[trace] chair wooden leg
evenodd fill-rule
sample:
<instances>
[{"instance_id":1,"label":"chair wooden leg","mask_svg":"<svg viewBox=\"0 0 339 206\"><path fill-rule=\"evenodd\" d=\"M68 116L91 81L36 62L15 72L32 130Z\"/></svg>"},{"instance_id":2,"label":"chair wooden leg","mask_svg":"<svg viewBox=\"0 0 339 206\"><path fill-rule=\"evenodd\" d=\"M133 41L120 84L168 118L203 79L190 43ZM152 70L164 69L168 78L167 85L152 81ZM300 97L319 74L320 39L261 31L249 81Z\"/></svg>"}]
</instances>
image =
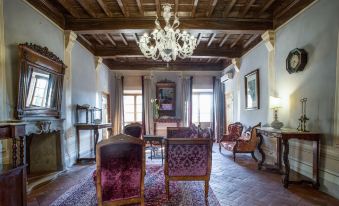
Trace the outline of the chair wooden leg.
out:
<instances>
[{"instance_id":1,"label":"chair wooden leg","mask_svg":"<svg viewBox=\"0 0 339 206\"><path fill-rule=\"evenodd\" d=\"M205 180L205 199L206 203L208 200L209 186L209 180Z\"/></svg>"},{"instance_id":2,"label":"chair wooden leg","mask_svg":"<svg viewBox=\"0 0 339 206\"><path fill-rule=\"evenodd\" d=\"M234 152L233 150L233 157L235 163L236 154L235 150Z\"/></svg>"},{"instance_id":3,"label":"chair wooden leg","mask_svg":"<svg viewBox=\"0 0 339 206\"><path fill-rule=\"evenodd\" d=\"M146 205L144 203L144 198L143 198L140 204L142 206Z\"/></svg>"},{"instance_id":4,"label":"chair wooden leg","mask_svg":"<svg viewBox=\"0 0 339 206\"><path fill-rule=\"evenodd\" d=\"M254 152L251 152L251 155L253 159L257 162L258 162L258 159L255 157Z\"/></svg>"},{"instance_id":5,"label":"chair wooden leg","mask_svg":"<svg viewBox=\"0 0 339 206\"><path fill-rule=\"evenodd\" d=\"M167 199L169 199L169 179L165 177L165 185L166 191Z\"/></svg>"}]
</instances>

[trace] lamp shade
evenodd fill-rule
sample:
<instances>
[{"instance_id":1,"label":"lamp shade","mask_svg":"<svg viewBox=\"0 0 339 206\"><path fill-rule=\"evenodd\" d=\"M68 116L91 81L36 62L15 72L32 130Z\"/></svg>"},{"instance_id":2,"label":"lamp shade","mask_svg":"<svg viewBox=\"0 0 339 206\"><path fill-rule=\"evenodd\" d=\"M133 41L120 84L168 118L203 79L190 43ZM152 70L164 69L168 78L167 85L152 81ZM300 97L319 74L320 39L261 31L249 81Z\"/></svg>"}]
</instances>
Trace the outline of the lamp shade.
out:
<instances>
[{"instance_id":1,"label":"lamp shade","mask_svg":"<svg viewBox=\"0 0 339 206\"><path fill-rule=\"evenodd\" d=\"M275 108L280 108L281 106L281 99L278 97L276 97L270 96L270 108L274 109Z\"/></svg>"}]
</instances>

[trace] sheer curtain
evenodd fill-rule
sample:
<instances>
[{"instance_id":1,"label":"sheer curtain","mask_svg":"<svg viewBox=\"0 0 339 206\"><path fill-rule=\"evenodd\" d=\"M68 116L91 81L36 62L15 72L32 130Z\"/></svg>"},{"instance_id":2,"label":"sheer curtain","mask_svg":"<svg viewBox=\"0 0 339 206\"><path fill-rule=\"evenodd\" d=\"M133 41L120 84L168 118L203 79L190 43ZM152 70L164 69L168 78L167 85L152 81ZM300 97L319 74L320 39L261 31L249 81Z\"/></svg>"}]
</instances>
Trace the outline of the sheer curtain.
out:
<instances>
[{"instance_id":1,"label":"sheer curtain","mask_svg":"<svg viewBox=\"0 0 339 206\"><path fill-rule=\"evenodd\" d=\"M182 78L182 99L181 97L182 103L181 102L182 108L182 119L183 125L184 127L188 127L191 126L192 122L192 83L193 77L189 76L186 76Z\"/></svg>"},{"instance_id":2,"label":"sheer curtain","mask_svg":"<svg viewBox=\"0 0 339 206\"><path fill-rule=\"evenodd\" d=\"M224 97L224 86L221 82L219 77L213 77L213 124L214 136L214 140L220 141L219 140L224 132L224 110L225 106Z\"/></svg>"},{"instance_id":3,"label":"sheer curtain","mask_svg":"<svg viewBox=\"0 0 339 206\"><path fill-rule=\"evenodd\" d=\"M111 71L110 76L110 88L111 108L111 120L112 124L113 134L118 134L122 133L123 123L123 76L117 75Z\"/></svg>"},{"instance_id":4,"label":"sheer curtain","mask_svg":"<svg viewBox=\"0 0 339 206\"><path fill-rule=\"evenodd\" d=\"M154 86L153 84L153 80L152 76L142 76L142 91L143 111L143 118L144 134L153 134L153 126L154 128L153 121L153 110L151 100L153 98L155 98L154 89L153 91Z\"/></svg>"}]
</instances>

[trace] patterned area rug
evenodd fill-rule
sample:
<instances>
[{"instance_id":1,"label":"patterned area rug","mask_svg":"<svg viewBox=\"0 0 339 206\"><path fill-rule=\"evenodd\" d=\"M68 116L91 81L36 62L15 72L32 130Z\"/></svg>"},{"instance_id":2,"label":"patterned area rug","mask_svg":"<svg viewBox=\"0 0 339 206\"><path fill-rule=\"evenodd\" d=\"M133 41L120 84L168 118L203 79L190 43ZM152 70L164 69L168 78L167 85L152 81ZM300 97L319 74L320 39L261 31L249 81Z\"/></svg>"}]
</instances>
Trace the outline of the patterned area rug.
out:
<instances>
[{"instance_id":1,"label":"patterned area rug","mask_svg":"<svg viewBox=\"0 0 339 206\"><path fill-rule=\"evenodd\" d=\"M162 205L167 206L196 206L205 205L204 192L204 183L195 181L182 182L176 181L170 181L170 197L168 201L166 197L163 167L159 165L151 165L147 167L145 181L145 205L150 206L158 206ZM88 175L78 184L72 187L52 203L51 206L93 206L97 205L96 192L95 185L92 178L92 175ZM220 206L218 201L211 188L209 188L208 206Z\"/></svg>"}]
</instances>

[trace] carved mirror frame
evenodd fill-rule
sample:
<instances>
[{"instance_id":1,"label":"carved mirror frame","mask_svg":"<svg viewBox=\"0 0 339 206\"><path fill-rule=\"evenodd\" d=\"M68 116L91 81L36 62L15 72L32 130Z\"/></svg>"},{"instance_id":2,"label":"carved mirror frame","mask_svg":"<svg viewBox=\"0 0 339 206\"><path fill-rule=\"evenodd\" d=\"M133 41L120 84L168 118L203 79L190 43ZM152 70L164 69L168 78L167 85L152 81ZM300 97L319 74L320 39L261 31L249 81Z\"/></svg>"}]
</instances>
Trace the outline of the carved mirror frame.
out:
<instances>
[{"instance_id":1,"label":"carved mirror frame","mask_svg":"<svg viewBox=\"0 0 339 206\"><path fill-rule=\"evenodd\" d=\"M49 117L60 118L61 114L61 107L63 84L63 80L65 72L66 67L64 63L53 53L49 51L47 47L42 47L38 45L25 43L18 45L19 53L19 82L18 97L17 104L16 115L18 119L23 119L33 117ZM53 108L41 107L26 107L26 103L28 92L30 80L30 74L33 67L44 72L51 74L55 77L55 96L53 97L55 102Z\"/></svg>"}]
</instances>

